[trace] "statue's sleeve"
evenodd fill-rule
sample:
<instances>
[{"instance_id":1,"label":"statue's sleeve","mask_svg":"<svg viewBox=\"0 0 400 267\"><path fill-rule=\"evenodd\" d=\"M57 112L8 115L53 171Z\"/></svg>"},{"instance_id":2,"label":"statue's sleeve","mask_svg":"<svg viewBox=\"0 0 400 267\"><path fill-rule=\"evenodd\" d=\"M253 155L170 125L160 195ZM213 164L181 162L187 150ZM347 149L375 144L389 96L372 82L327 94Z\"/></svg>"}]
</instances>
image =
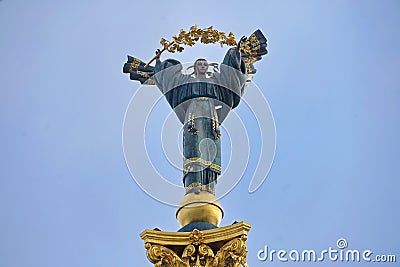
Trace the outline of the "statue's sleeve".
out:
<instances>
[{"instance_id":1,"label":"statue's sleeve","mask_svg":"<svg viewBox=\"0 0 400 267\"><path fill-rule=\"evenodd\" d=\"M227 52L222 63L221 68L223 68L223 66L228 66L235 69L239 71L243 74L245 75L247 74L246 70L246 66L244 60L243 61L239 50L237 47L232 47L234 48L230 48Z\"/></svg>"},{"instance_id":2,"label":"statue's sleeve","mask_svg":"<svg viewBox=\"0 0 400 267\"><path fill-rule=\"evenodd\" d=\"M173 89L185 83L187 76L182 73L182 65L179 61L172 59L168 59L164 61L157 60L154 71L155 73L153 77L156 84L160 91L165 95Z\"/></svg>"},{"instance_id":3,"label":"statue's sleeve","mask_svg":"<svg viewBox=\"0 0 400 267\"><path fill-rule=\"evenodd\" d=\"M246 66L244 61L238 48L235 47L228 50L220 67L220 73L215 76L216 81L221 87L221 93L225 99L231 99L231 107L235 108L239 103L247 77Z\"/></svg>"}]
</instances>

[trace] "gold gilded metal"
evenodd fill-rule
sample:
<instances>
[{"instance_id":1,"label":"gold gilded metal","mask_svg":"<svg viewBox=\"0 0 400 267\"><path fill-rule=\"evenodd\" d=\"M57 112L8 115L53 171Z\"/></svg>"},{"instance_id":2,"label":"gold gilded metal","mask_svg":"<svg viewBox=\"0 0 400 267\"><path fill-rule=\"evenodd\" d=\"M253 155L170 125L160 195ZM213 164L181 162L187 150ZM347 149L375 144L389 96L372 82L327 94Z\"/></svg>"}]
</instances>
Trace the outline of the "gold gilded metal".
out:
<instances>
[{"instance_id":1,"label":"gold gilded metal","mask_svg":"<svg viewBox=\"0 0 400 267\"><path fill-rule=\"evenodd\" d=\"M172 250L164 246L156 244L146 243L145 246L146 250L146 255L150 262L154 264L154 266L161 267L173 266L180 267L188 267L188 265Z\"/></svg>"},{"instance_id":2,"label":"gold gilded metal","mask_svg":"<svg viewBox=\"0 0 400 267\"><path fill-rule=\"evenodd\" d=\"M193 158L189 158L184 161L184 165L185 167L190 164L195 162L200 163L214 169L218 171L221 171L222 169L222 167L209 161L205 160L201 158L195 157L191 157Z\"/></svg>"},{"instance_id":3,"label":"gold gilded metal","mask_svg":"<svg viewBox=\"0 0 400 267\"><path fill-rule=\"evenodd\" d=\"M201 182L196 182L194 183L193 183L189 185L186 187L187 191L191 191L190 190L196 187L201 187L203 186Z\"/></svg>"},{"instance_id":4,"label":"gold gilded metal","mask_svg":"<svg viewBox=\"0 0 400 267\"><path fill-rule=\"evenodd\" d=\"M209 186L205 185L204 185L199 182L195 182L197 183L193 183L185 187L186 194L190 192L193 188L198 188L202 191L206 191L211 193L215 195L215 189L213 190L207 187ZM184 169L184 173L187 174L189 171L190 170ZM191 166L190 171L194 172L193 171L193 168Z\"/></svg>"},{"instance_id":5,"label":"gold gilded metal","mask_svg":"<svg viewBox=\"0 0 400 267\"><path fill-rule=\"evenodd\" d=\"M152 243L165 245L178 246L186 246L191 244L189 237L190 232L167 232L155 230L145 230L139 235L145 243ZM207 244L221 241L226 240L231 240L235 238L243 235L247 235L252 226L248 222L238 222L228 226L216 228L215 229L200 231L203 233L205 242Z\"/></svg>"},{"instance_id":6,"label":"gold gilded metal","mask_svg":"<svg viewBox=\"0 0 400 267\"><path fill-rule=\"evenodd\" d=\"M189 113L188 118L188 122L187 120L188 126L188 130L192 135L196 135L200 132L198 130L194 130L196 129L195 126L195 115L191 113Z\"/></svg>"},{"instance_id":7,"label":"gold gilded metal","mask_svg":"<svg viewBox=\"0 0 400 267\"><path fill-rule=\"evenodd\" d=\"M189 246L186 246L182 254L182 259L186 266L190 266L190 263L194 261L196 258L196 250L195 246L191 245L187 245Z\"/></svg>"},{"instance_id":8,"label":"gold gilded metal","mask_svg":"<svg viewBox=\"0 0 400 267\"><path fill-rule=\"evenodd\" d=\"M143 77L148 78L152 77L147 73L142 71L137 71L137 73Z\"/></svg>"},{"instance_id":9,"label":"gold gilded metal","mask_svg":"<svg viewBox=\"0 0 400 267\"><path fill-rule=\"evenodd\" d=\"M131 72L133 70L137 70L141 62L139 59L135 58L134 59L129 68L129 72Z\"/></svg>"},{"instance_id":10,"label":"gold gilded metal","mask_svg":"<svg viewBox=\"0 0 400 267\"><path fill-rule=\"evenodd\" d=\"M255 58L251 57L247 57L249 58L245 58L244 60L248 74L253 74L253 70L254 71L251 67L251 64L255 62ZM252 75L251 78L249 77L251 76L247 77L250 79L252 78Z\"/></svg>"},{"instance_id":11,"label":"gold gilded metal","mask_svg":"<svg viewBox=\"0 0 400 267\"><path fill-rule=\"evenodd\" d=\"M219 225L223 217L223 210L221 205L214 195L212 193L205 191L201 191L197 193L187 193L182 200L180 204L176 213L176 217L180 225L183 226L189 224L193 222L207 222L217 226Z\"/></svg>"},{"instance_id":12,"label":"gold gilded metal","mask_svg":"<svg viewBox=\"0 0 400 267\"><path fill-rule=\"evenodd\" d=\"M220 249L217 253L214 259L213 266L219 266L223 267L228 266L244 266L242 267L248 266L246 262L247 253L246 246L247 235L243 235L228 242L223 246Z\"/></svg>"},{"instance_id":13,"label":"gold gilded metal","mask_svg":"<svg viewBox=\"0 0 400 267\"><path fill-rule=\"evenodd\" d=\"M237 41L235 39L235 35L231 32L227 33L214 29L212 25L207 28L201 29L196 25L192 25L188 31L181 29L178 35L173 36L171 41L169 41L164 38L160 39L160 43L163 47L159 54L156 55L143 67L146 68L165 51L168 51L172 53L178 52L182 52L184 49L183 45L188 46L192 46L199 41L204 44L213 44L218 43L222 47L225 45L229 46L233 46L237 45ZM247 40L242 43L240 50L244 53L254 57L249 45L251 41Z\"/></svg>"},{"instance_id":14,"label":"gold gilded metal","mask_svg":"<svg viewBox=\"0 0 400 267\"><path fill-rule=\"evenodd\" d=\"M260 48L260 43L256 36L253 34L251 34L248 41L252 46L253 47L252 50L259 50Z\"/></svg>"},{"instance_id":15,"label":"gold gilded metal","mask_svg":"<svg viewBox=\"0 0 400 267\"><path fill-rule=\"evenodd\" d=\"M224 45L233 46L237 44L237 43L232 32L228 34L219 31L215 29L211 26L207 28L201 29L196 25L192 25L187 33L184 29L181 29L178 35L172 37L173 41L172 42L168 41L164 38L160 39L160 44L167 50L172 53L181 52L185 49L182 45L192 46L199 41L205 44L212 44L219 43L221 47Z\"/></svg>"},{"instance_id":16,"label":"gold gilded metal","mask_svg":"<svg viewBox=\"0 0 400 267\"><path fill-rule=\"evenodd\" d=\"M204 242L204 236L202 232L196 229L194 229L189 235L189 239L190 243L195 244L193 245L198 245Z\"/></svg>"},{"instance_id":17,"label":"gold gilded metal","mask_svg":"<svg viewBox=\"0 0 400 267\"><path fill-rule=\"evenodd\" d=\"M229 226L208 230L200 231L196 229L191 232L166 232L151 230L146 230L142 232L141 237L145 242L146 254L149 260L156 267L240 267L238 266L248 267L246 262L247 252L247 234L251 227L247 222L240 222Z\"/></svg>"}]
</instances>

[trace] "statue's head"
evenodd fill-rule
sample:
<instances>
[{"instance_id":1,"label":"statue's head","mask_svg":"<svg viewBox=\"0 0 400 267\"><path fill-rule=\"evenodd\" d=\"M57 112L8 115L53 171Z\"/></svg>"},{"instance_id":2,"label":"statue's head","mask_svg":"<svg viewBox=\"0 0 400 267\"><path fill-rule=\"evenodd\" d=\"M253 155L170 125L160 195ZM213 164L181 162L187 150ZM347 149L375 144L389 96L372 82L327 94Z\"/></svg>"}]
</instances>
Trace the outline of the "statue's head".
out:
<instances>
[{"instance_id":1,"label":"statue's head","mask_svg":"<svg viewBox=\"0 0 400 267\"><path fill-rule=\"evenodd\" d=\"M200 58L196 60L194 64L194 73L195 77L206 77L206 76L208 69L209 65L206 59Z\"/></svg>"}]
</instances>

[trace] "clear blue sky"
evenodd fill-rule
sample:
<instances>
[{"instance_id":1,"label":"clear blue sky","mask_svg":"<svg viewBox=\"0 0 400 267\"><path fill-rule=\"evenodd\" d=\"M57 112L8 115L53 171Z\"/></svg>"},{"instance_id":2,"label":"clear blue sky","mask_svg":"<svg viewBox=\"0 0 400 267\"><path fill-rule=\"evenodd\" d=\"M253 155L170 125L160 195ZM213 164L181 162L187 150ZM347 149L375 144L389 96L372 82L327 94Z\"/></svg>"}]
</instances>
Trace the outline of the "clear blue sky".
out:
<instances>
[{"instance_id":1,"label":"clear blue sky","mask_svg":"<svg viewBox=\"0 0 400 267\"><path fill-rule=\"evenodd\" d=\"M266 245L273 249L321 250L336 246L337 238L346 238L350 249L369 249L378 254L398 254L400 215L399 211L400 107L400 28L400 5L398 1L159 1L33 1L1 0L0 5L0 138L1 142L0 163L0 267L50 266L150 266L139 234L145 229L157 227L167 231L179 229L175 216L175 208L156 201L141 190L131 177L124 160L121 137L124 115L130 99L139 87L121 72L127 53L147 60L152 57L161 37L169 38L183 28L196 24L202 27L211 25L222 31L232 31L239 37L260 28L269 40L269 54L256 65L258 72L254 80L269 102L276 123L277 145L275 160L267 179L256 193L247 192L252 172L247 172L237 186L221 200L226 213L222 225L244 220L253 225L248 241L248 262L250 266L304 266L304 263L259 262L256 253ZM227 49L199 45L173 56L185 62L200 56L219 63ZM327 261L314 266L346 266L343 262L332 263ZM348 266L366 266L374 263L352 263ZM397 264L381 263L380 266L393 266ZM157 159L163 165L164 156Z\"/></svg>"}]
</instances>

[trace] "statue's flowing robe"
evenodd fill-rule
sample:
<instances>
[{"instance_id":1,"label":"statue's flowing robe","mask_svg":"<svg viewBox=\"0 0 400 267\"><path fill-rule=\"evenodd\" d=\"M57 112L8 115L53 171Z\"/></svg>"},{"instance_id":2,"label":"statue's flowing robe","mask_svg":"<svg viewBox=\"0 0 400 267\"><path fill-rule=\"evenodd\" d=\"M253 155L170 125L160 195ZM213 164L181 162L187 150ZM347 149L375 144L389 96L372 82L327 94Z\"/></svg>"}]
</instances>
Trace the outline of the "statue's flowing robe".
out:
<instances>
[{"instance_id":1,"label":"statue's flowing robe","mask_svg":"<svg viewBox=\"0 0 400 267\"><path fill-rule=\"evenodd\" d=\"M153 78L160 91L164 94L168 102L175 112L180 121L184 124L183 137L183 152L184 156L183 177L183 182L187 192L191 192L195 188L215 194L214 187L218 177L221 173L221 154L220 131L219 127L231 109L235 108L239 103L247 77L245 64L237 48L230 48L227 53L220 67L220 71L209 78L197 78L182 73L182 65L178 60L170 59L162 62L157 61Z\"/></svg>"}]
</instances>

